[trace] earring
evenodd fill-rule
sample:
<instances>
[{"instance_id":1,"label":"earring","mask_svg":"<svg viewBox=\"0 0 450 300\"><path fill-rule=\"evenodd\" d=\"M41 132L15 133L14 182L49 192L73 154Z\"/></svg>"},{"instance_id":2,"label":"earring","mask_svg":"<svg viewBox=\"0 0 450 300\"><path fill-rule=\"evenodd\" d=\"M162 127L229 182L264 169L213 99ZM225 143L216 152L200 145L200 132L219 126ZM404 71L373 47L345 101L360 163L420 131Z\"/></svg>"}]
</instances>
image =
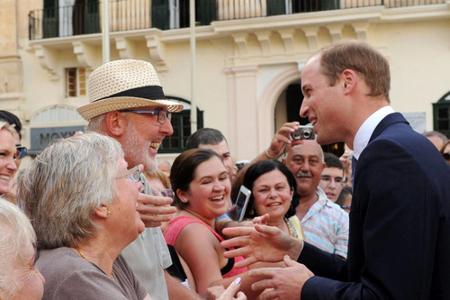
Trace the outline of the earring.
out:
<instances>
[{"instance_id":1,"label":"earring","mask_svg":"<svg viewBox=\"0 0 450 300\"><path fill-rule=\"evenodd\" d=\"M111 216L111 212L109 208L107 208L107 217Z\"/></svg>"}]
</instances>

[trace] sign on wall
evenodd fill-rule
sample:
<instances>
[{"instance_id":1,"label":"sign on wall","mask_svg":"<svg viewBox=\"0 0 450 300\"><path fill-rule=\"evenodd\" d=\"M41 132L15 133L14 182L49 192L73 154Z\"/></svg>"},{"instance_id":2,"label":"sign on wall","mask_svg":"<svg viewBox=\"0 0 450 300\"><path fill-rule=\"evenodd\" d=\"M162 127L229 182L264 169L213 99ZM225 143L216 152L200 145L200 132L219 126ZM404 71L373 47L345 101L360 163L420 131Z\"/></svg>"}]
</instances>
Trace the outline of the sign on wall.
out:
<instances>
[{"instance_id":1,"label":"sign on wall","mask_svg":"<svg viewBox=\"0 0 450 300\"><path fill-rule=\"evenodd\" d=\"M40 153L43 149L52 143L60 139L69 137L73 135L79 131L85 131L85 126L67 126L63 127L59 127L37 128L30 128L31 143L29 153L32 154L36 154Z\"/></svg>"},{"instance_id":2,"label":"sign on wall","mask_svg":"<svg viewBox=\"0 0 450 300\"><path fill-rule=\"evenodd\" d=\"M425 132L426 130L426 113L424 112L402 112L402 113L405 118L410 124L412 128L416 131L421 134Z\"/></svg>"}]
</instances>

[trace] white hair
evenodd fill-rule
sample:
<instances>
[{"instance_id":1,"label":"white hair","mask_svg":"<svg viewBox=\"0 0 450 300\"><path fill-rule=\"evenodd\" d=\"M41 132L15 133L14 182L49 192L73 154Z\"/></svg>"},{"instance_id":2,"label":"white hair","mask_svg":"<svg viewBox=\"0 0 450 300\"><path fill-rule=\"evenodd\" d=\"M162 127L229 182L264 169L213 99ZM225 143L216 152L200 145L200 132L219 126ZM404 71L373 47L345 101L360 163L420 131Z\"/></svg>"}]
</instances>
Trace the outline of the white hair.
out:
<instances>
[{"instance_id":1,"label":"white hair","mask_svg":"<svg viewBox=\"0 0 450 300\"><path fill-rule=\"evenodd\" d=\"M93 210L103 204L111 203L115 195L114 183L118 170L117 161L123 157L123 152L118 142L107 136L92 132L74 136L59 141L46 148L32 163L30 167L19 174L18 179L17 197L18 201L24 204L36 231L39 248L75 247L79 242L96 234L96 227L91 218Z\"/></svg>"},{"instance_id":2,"label":"white hair","mask_svg":"<svg viewBox=\"0 0 450 300\"><path fill-rule=\"evenodd\" d=\"M24 283L22 279L25 278L26 273L31 271L25 267L31 257L26 257L24 251L28 247L32 246L36 244L36 236L30 222L24 213L15 205L0 197L0 299L11 299L17 291L21 289Z\"/></svg>"},{"instance_id":3,"label":"white hair","mask_svg":"<svg viewBox=\"0 0 450 300\"><path fill-rule=\"evenodd\" d=\"M105 119L105 115L107 114L103 114L90 119L87 128L90 131L101 133L104 131L104 127L103 122Z\"/></svg>"}]
</instances>

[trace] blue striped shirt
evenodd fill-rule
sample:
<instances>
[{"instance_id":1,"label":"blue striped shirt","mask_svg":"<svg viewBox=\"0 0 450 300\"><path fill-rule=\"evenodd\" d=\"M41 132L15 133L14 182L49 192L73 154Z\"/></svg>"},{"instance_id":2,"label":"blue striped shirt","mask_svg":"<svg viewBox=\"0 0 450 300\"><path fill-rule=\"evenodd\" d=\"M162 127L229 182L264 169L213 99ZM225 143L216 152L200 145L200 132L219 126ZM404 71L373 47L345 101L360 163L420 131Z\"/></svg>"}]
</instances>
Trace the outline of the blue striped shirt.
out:
<instances>
[{"instance_id":1,"label":"blue striped shirt","mask_svg":"<svg viewBox=\"0 0 450 300\"><path fill-rule=\"evenodd\" d=\"M319 186L317 190L318 199L309 209L301 221L301 223L304 233L305 241L327 252L339 255L345 258L347 257L348 240L349 230L349 218L348 213L341 208L336 204L329 200L323 190Z\"/></svg>"}]
</instances>

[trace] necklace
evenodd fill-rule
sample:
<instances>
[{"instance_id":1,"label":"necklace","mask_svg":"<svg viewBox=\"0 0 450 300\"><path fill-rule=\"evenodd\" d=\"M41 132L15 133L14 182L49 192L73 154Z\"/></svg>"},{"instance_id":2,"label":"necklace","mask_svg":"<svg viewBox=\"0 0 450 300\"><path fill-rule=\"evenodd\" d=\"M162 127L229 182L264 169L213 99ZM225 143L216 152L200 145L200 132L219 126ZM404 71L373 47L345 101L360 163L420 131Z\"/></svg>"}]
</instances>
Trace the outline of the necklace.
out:
<instances>
[{"instance_id":1,"label":"necklace","mask_svg":"<svg viewBox=\"0 0 450 300\"><path fill-rule=\"evenodd\" d=\"M95 263L90 260L82 253L80 249L76 248L73 248L77 253L79 256L93 265L103 273L109 277L110 278L114 280L114 273L109 274L106 272L100 267Z\"/></svg>"},{"instance_id":2,"label":"necklace","mask_svg":"<svg viewBox=\"0 0 450 300\"><path fill-rule=\"evenodd\" d=\"M78 253L80 257L88 261L89 261L81 251L82 250L77 249L79 248L74 248L77 253Z\"/></svg>"}]
</instances>

